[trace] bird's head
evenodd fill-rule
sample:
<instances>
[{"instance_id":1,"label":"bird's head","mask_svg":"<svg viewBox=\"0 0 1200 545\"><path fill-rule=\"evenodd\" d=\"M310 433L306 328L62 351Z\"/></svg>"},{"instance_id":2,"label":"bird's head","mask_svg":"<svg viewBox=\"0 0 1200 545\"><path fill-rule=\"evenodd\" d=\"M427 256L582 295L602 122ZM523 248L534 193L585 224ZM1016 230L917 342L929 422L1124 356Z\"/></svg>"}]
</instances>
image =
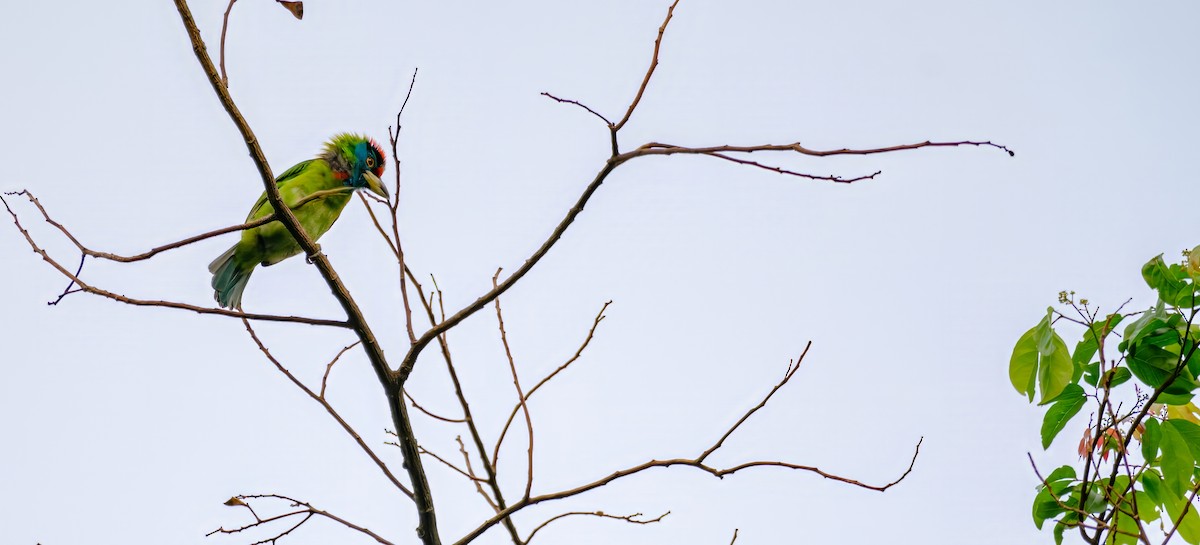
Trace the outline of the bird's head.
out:
<instances>
[{"instance_id":1,"label":"bird's head","mask_svg":"<svg viewBox=\"0 0 1200 545\"><path fill-rule=\"evenodd\" d=\"M375 140L359 135L344 133L334 136L325 146L326 153L322 156L333 166L335 175L348 186L356 188L365 188L385 198L389 198L388 192L380 178L383 174L385 157L383 150Z\"/></svg>"}]
</instances>

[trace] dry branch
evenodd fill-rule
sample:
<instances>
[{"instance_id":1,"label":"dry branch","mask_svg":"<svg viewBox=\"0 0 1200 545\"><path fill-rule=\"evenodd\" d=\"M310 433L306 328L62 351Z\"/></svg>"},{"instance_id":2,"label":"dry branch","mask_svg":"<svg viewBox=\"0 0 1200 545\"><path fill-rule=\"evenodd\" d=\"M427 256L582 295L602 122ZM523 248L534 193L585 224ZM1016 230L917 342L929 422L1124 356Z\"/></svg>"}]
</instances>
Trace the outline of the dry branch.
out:
<instances>
[{"instance_id":1,"label":"dry branch","mask_svg":"<svg viewBox=\"0 0 1200 545\"><path fill-rule=\"evenodd\" d=\"M225 505L246 507L254 518L254 522L235 528L227 529L222 526L208 533L206 537L218 534L234 534L261 527L274 522L300 516L301 520L288 528L270 537L250 544L254 545L273 544L301 526L315 516L320 516L368 536L383 545L393 545L393 543L364 527L352 523L345 519L324 510L318 509L308 503L278 494L237 495L226 502ZM263 499L280 500L288 503L290 507L300 509L261 519L251 506L250 502Z\"/></svg>"},{"instance_id":2,"label":"dry branch","mask_svg":"<svg viewBox=\"0 0 1200 545\"><path fill-rule=\"evenodd\" d=\"M334 418L344 431L352 437L358 445L380 469L391 483L412 500L415 493L398 480L387 465L366 443L361 436L336 410L324 397L326 379L328 375L328 369L332 367L333 361L327 367L326 374L323 379L320 393L315 392L300 380L277 359L273 355L261 340L248 321L242 320L247 332L258 348L269 361L298 388L323 407L330 416ZM346 351L353 346L345 349L335 357L334 362Z\"/></svg>"},{"instance_id":3,"label":"dry branch","mask_svg":"<svg viewBox=\"0 0 1200 545\"><path fill-rule=\"evenodd\" d=\"M344 321L331 320L294 316L248 313L220 308L203 307L171 301L138 299L129 297L96 287L84 281L76 274L71 272L36 243L31 234L25 229L5 198L0 194L0 200L11 217L14 224L34 252L73 283L79 286L79 290L130 305L171 308L190 311L202 314L216 315L260 321L286 322L312 325L349 328L350 324ZM5 195L22 195L33 198L26 190ZM64 293L75 293L69 287Z\"/></svg>"},{"instance_id":4,"label":"dry branch","mask_svg":"<svg viewBox=\"0 0 1200 545\"><path fill-rule=\"evenodd\" d=\"M904 480L913 470L923 438L917 442L909 465L899 477L883 485L873 485L851 478L828 472L813 466L770 460L751 461L723 468L706 464L704 460L719 449L724 443L742 424L767 403L775 393L792 379L810 346L810 341L798 358L790 362L782 380L771 389L760 403L749 409L718 439L708 448L694 458L653 459L644 463L616 471L606 476L570 489L524 498L489 519L458 540L454 545L465 545L481 535L492 526L511 517L515 513L525 508L542 502L569 498L604 486L614 481L654 468L664 468L674 466L691 467L721 478L746 469L762 467L775 467L816 473L824 478L870 490L883 492Z\"/></svg>"},{"instance_id":5,"label":"dry branch","mask_svg":"<svg viewBox=\"0 0 1200 545\"><path fill-rule=\"evenodd\" d=\"M347 321L358 336L362 347L388 399L388 404L408 472L416 504L419 523L417 533L424 545L440 545L436 515L431 492L401 390L404 382L391 369L383 353L382 348L355 301L320 248L304 230L292 212L283 201L264 153L249 125L238 109L216 70L185 0L175 0L177 10L186 29L195 55L207 77L214 92L236 126L246 144L252 160L259 172L268 200L284 226L319 272L347 315Z\"/></svg>"},{"instance_id":6,"label":"dry branch","mask_svg":"<svg viewBox=\"0 0 1200 545\"><path fill-rule=\"evenodd\" d=\"M521 386L515 362L509 345L499 296L494 301L500 335L518 399L518 403L522 410L526 422L528 442L527 451L527 473L526 484L523 497L528 498L531 494L532 485L534 476L534 431L528 406L526 401L527 397ZM498 269L492 279L494 287L502 269ZM494 457L492 466L495 467L496 462Z\"/></svg>"},{"instance_id":7,"label":"dry branch","mask_svg":"<svg viewBox=\"0 0 1200 545\"><path fill-rule=\"evenodd\" d=\"M614 515L608 514L602 511L572 511L557 515L543 522L532 530L529 535L524 539L525 543L529 543L537 533L539 531L552 523L565 518L573 516L589 516L624 521L632 524L641 525L653 524L659 522L671 513L668 511L652 519L640 519L637 517L644 517L643 513L634 513L630 515Z\"/></svg>"}]
</instances>

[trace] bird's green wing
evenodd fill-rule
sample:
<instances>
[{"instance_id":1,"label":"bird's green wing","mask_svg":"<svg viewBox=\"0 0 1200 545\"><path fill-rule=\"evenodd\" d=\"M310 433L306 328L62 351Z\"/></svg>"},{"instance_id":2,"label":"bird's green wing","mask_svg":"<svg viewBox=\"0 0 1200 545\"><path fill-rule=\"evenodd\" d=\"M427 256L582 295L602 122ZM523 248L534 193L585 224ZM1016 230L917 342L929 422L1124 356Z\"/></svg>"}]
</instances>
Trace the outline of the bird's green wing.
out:
<instances>
[{"instance_id":1,"label":"bird's green wing","mask_svg":"<svg viewBox=\"0 0 1200 545\"><path fill-rule=\"evenodd\" d=\"M305 171L316 159L311 159L296 164L285 171L276 178L275 182L278 187L282 188L286 183L295 178ZM248 222L264 215L264 206L267 202L267 196L265 191L255 203L247 217L246 221Z\"/></svg>"}]
</instances>

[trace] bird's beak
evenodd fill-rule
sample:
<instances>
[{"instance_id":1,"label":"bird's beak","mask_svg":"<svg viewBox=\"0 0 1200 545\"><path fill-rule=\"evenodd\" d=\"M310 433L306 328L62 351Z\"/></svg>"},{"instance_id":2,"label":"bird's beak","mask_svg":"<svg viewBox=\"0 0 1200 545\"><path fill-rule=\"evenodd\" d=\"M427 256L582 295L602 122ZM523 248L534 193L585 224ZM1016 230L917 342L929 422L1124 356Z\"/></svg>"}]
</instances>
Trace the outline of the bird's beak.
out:
<instances>
[{"instance_id":1,"label":"bird's beak","mask_svg":"<svg viewBox=\"0 0 1200 545\"><path fill-rule=\"evenodd\" d=\"M390 199L387 189L380 179L371 171L365 171L363 176L367 183L367 189L386 199Z\"/></svg>"}]
</instances>

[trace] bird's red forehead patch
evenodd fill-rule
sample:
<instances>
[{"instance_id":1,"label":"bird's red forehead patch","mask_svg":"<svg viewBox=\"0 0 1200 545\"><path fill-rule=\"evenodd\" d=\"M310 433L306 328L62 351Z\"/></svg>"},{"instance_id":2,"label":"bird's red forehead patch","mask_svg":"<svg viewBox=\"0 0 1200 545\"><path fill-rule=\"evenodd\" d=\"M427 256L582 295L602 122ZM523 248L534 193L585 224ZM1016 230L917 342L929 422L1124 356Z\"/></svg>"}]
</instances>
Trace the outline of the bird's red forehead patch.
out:
<instances>
[{"instance_id":1,"label":"bird's red forehead patch","mask_svg":"<svg viewBox=\"0 0 1200 545\"><path fill-rule=\"evenodd\" d=\"M383 149L374 138L370 138L369 143L376 151L380 155L381 162L385 162L387 157Z\"/></svg>"}]
</instances>

